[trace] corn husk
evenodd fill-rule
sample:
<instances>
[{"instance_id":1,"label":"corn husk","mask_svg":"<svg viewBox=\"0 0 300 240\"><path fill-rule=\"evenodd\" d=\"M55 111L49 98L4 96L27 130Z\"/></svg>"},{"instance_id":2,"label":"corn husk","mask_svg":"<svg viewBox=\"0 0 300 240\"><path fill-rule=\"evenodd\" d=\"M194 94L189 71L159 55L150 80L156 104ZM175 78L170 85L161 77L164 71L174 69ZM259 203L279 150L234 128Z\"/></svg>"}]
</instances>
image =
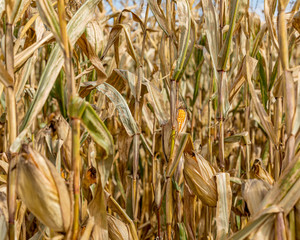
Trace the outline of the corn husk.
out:
<instances>
[{"instance_id":1,"label":"corn husk","mask_svg":"<svg viewBox=\"0 0 300 240\"><path fill-rule=\"evenodd\" d=\"M255 214L259 211L261 202L271 187L268 183L262 180L254 179L250 179L246 181L246 182L243 186L242 194L246 202L251 215Z\"/></svg>"},{"instance_id":2,"label":"corn husk","mask_svg":"<svg viewBox=\"0 0 300 240\"><path fill-rule=\"evenodd\" d=\"M21 153L18 165L18 193L21 199L32 213L44 224L49 227L52 231L59 232L66 232L70 226L70 214L71 206L69 192L63 180L52 163L36 151L29 147L26 151L26 153Z\"/></svg>"},{"instance_id":3,"label":"corn husk","mask_svg":"<svg viewBox=\"0 0 300 240\"><path fill-rule=\"evenodd\" d=\"M216 172L212 165L201 156L202 155L197 154L193 156L189 154L185 154L184 172L184 176L187 183L190 188L200 199L203 203L207 205L212 207L216 206L217 202L217 191L216 182L214 178Z\"/></svg>"},{"instance_id":4,"label":"corn husk","mask_svg":"<svg viewBox=\"0 0 300 240\"><path fill-rule=\"evenodd\" d=\"M111 240L128 240L133 239L128 225L123 222L115 217L111 215L107 214L108 227L108 231L109 237Z\"/></svg>"}]
</instances>

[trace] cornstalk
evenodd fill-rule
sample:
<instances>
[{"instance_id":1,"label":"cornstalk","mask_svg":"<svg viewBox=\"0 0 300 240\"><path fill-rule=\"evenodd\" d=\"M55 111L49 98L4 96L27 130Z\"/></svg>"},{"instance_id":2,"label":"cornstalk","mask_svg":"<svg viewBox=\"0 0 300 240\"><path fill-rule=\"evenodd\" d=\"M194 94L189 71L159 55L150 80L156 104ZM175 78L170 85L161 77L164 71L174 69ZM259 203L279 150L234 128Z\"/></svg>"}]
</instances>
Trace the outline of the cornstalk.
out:
<instances>
[{"instance_id":1,"label":"cornstalk","mask_svg":"<svg viewBox=\"0 0 300 240\"><path fill-rule=\"evenodd\" d=\"M172 228L173 210L173 205L172 188L172 182L171 178L169 178L165 181L167 181L166 188L166 216L167 234L167 239L170 240L172 239Z\"/></svg>"},{"instance_id":2,"label":"cornstalk","mask_svg":"<svg viewBox=\"0 0 300 240\"><path fill-rule=\"evenodd\" d=\"M72 239L78 239L79 225L79 213L80 191L80 160L81 162L80 153L80 120L72 116L71 117L72 139L72 162L74 175L73 182L74 199L73 212L73 226ZM76 91L74 73L73 75L73 70L71 52L71 47L69 44L67 33L65 17L65 7L64 0L58 0L58 12L60 28L61 33L62 49L64 53L64 57L65 71L68 89L70 90L68 94L69 94L68 99L70 105L73 98L77 95Z\"/></svg>"},{"instance_id":3,"label":"cornstalk","mask_svg":"<svg viewBox=\"0 0 300 240\"><path fill-rule=\"evenodd\" d=\"M286 118L285 116L286 122L286 132L287 136L286 147L286 155L283 168L291 161L294 155L295 141L295 137L293 133L293 126L295 111L295 98L294 83L291 77L288 76L289 62L288 43L286 23L285 16L285 11L288 1L286 0L278 0L278 20L279 52L281 63L283 69L284 75L284 94L285 106Z\"/></svg>"},{"instance_id":4,"label":"cornstalk","mask_svg":"<svg viewBox=\"0 0 300 240\"><path fill-rule=\"evenodd\" d=\"M279 92L277 96L275 96L276 102L275 101L274 118L274 125L276 137L276 140L279 144L281 141L281 134L282 128L281 123L282 125L283 103L283 97L282 92ZM277 146L275 146L275 153L274 172L274 177L277 181L280 175L281 167L281 149L280 144ZM281 76L282 69L281 68L280 60L279 58L278 71L278 76Z\"/></svg>"},{"instance_id":5,"label":"cornstalk","mask_svg":"<svg viewBox=\"0 0 300 240\"><path fill-rule=\"evenodd\" d=\"M132 190L133 198L133 212L134 220L136 223L137 219L138 208L137 199L137 177L138 165L139 159L140 133L134 135L133 144L134 149L133 172ZM143 62L146 39L147 34L146 35L146 30L143 35L143 37L142 50L140 60L137 64L138 64L138 76L136 88L136 93L134 117L136 122L138 123L138 126L140 126L140 104L141 84L144 77L143 68ZM147 5L144 21L145 30L147 24L149 8L148 3Z\"/></svg>"},{"instance_id":6,"label":"cornstalk","mask_svg":"<svg viewBox=\"0 0 300 240\"><path fill-rule=\"evenodd\" d=\"M226 72L222 70L219 73L220 76L218 84L218 111L219 117L218 115L219 121L219 157L221 168L224 172L225 167L224 152L224 125L223 121L224 115L223 117L224 107L224 101L225 101L223 93L224 93L223 88L227 86L225 86L226 82Z\"/></svg>"},{"instance_id":7,"label":"cornstalk","mask_svg":"<svg viewBox=\"0 0 300 240\"><path fill-rule=\"evenodd\" d=\"M158 205L160 204L156 203L161 200L159 199L158 200L157 202L156 200L157 198L160 198L161 188L160 184L156 184L158 183L156 182L161 180L158 177L158 165L157 160L155 156L155 148L156 140L155 142L156 130L156 120L154 112L153 113L154 118L153 122L153 126L152 145L152 154L153 152L152 161L152 183L154 194L155 202L157 206L156 212L157 218L157 224L158 232L157 236L159 240L160 238L160 208Z\"/></svg>"},{"instance_id":8,"label":"cornstalk","mask_svg":"<svg viewBox=\"0 0 300 240\"><path fill-rule=\"evenodd\" d=\"M212 77L212 80L210 82L209 93L208 110L208 149L209 149L207 158L208 158L210 163L212 164L212 158L213 160L212 151L212 135L211 131L212 127L211 119L212 115L212 103L213 87L214 77Z\"/></svg>"},{"instance_id":9,"label":"cornstalk","mask_svg":"<svg viewBox=\"0 0 300 240\"><path fill-rule=\"evenodd\" d=\"M6 11L6 22L5 45L5 58L6 68L8 73L11 77L13 81L13 86L6 88L5 92L6 96L7 124L8 128L9 142L8 150L11 144L13 143L16 138L17 134L17 127L16 108L14 88L14 63L13 40L13 10L16 1L11 0L7 0L5 5ZM8 206L9 222L9 239L14 240L15 238L15 220L16 204L16 200L17 192L16 194L17 177L16 172L12 173L12 170L15 165L15 161L13 161L9 155L9 160L8 187L8 195L7 202Z\"/></svg>"},{"instance_id":10,"label":"cornstalk","mask_svg":"<svg viewBox=\"0 0 300 240\"><path fill-rule=\"evenodd\" d=\"M279 51L281 63L284 73L284 94L285 106L286 118L285 116L286 122L286 132L287 136L286 147L286 154L282 168L282 170L291 162L294 156L295 148L295 136L293 132L294 119L296 107L295 94L295 87L294 82L291 75L288 71L289 67L289 58L288 43L286 23L285 16L285 10L287 5L289 1L285 0L278 0L278 21ZM294 209L289 214L289 216L294 215ZM294 224L294 222L291 223Z\"/></svg>"},{"instance_id":11,"label":"cornstalk","mask_svg":"<svg viewBox=\"0 0 300 240\"><path fill-rule=\"evenodd\" d=\"M170 111L172 131L171 132L171 139L170 154L169 158L168 165L172 163L174 159L174 152L176 132L176 125L177 103L177 84L175 79L172 76L170 79ZM170 177L167 177L164 187L166 187L166 215L167 235L167 239L170 240L172 239L171 232L172 234L172 209L169 207L173 205L172 192L172 183ZM170 0L167 0L166 3L167 23L168 29L171 29L171 18L174 12L174 1L171 7ZM172 46L173 42L173 38L172 34L169 38L169 59L170 73L172 72L172 68L173 58L172 54L173 52Z\"/></svg>"},{"instance_id":12,"label":"cornstalk","mask_svg":"<svg viewBox=\"0 0 300 240\"><path fill-rule=\"evenodd\" d=\"M244 93L245 113L245 131L247 131L250 137L250 123L249 119L250 115L249 96L248 85L247 80L244 84ZM247 55L249 55L250 47L250 29L249 31L250 26L249 11L248 11L250 3L250 1L248 0L247 3L247 13L246 11L247 17L247 36L246 47L246 51ZM246 175L249 180L250 176L250 164L251 160L250 155L250 151L251 147L247 145L249 144L248 143L244 143L246 144Z\"/></svg>"},{"instance_id":13,"label":"cornstalk","mask_svg":"<svg viewBox=\"0 0 300 240\"><path fill-rule=\"evenodd\" d=\"M275 116L274 125L276 134L277 142L280 142L281 130L282 111L282 96L278 97L276 97L275 108L275 113L274 118ZM280 151L279 146L275 147L275 153L274 172L274 176L276 181L278 180L280 173L280 168L281 162Z\"/></svg>"}]
</instances>

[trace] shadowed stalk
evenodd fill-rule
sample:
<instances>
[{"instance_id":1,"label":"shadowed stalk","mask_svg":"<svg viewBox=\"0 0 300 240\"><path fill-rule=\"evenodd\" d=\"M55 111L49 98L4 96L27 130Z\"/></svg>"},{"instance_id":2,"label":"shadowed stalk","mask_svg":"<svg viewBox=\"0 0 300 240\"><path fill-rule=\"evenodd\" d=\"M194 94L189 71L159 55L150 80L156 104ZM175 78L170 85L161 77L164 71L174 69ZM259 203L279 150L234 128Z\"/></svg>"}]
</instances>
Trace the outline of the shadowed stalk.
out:
<instances>
[{"instance_id":1,"label":"shadowed stalk","mask_svg":"<svg viewBox=\"0 0 300 240\"><path fill-rule=\"evenodd\" d=\"M137 223L138 207L138 196L137 192L138 192L137 176L139 159L140 137L140 133L138 133L134 135L133 144L134 160L133 158L133 179L132 183L133 213L134 222ZM137 63L138 67L137 72L136 95L134 113L134 118L135 120L138 124L138 126L141 126L140 112L141 86L142 82L144 78L143 66L144 62L143 60L144 58L145 44L147 35L145 30L143 37L143 41L142 50L140 58ZM143 23L146 29L147 24L149 8L147 3L146 13L145 16L144 23Z\"/></svg>"},{"instance_id":2,"label":"shadowed stalk","mask_svg":"<svg viewBox=\"0 0 300 240\"><path fill-rule=\"evenodd\" d=\"M156 184L158 183L156 182L161 180L158 177L158 163L155 154L155 148L156 140L155 142L156 132L156 121L155 114L153 114L153 126L152 145L152 154L153 152L152 161L152 186L154 193L154 198L158 197L155 194L160 193L160 189L156 189L161 187L160 184ZM158 231L157 236L159 240L160 238L160 209L157 205L156 207L158 208L156 210L157 224ZM154 201L155 203L155 200Z\"/></svg>"},{"instance_id":3,"label":"shadowed stalk","mask_svg":"<svg viewBox=\"0 0 300 240\"><path fill-rule=\"evenodd\" d=\"M166 189L166 217L167 235L167 239L172 239L172 229L173 211L173 205L172 188L172 182L171 178L167 178Z\"/></svg>"},{"instance_id":4,"label":"shadowed stalk","mask_svg":"<svg viewBox=\"0 0 300 240\"><path fill-rule=\"evenodd\" d=\"M277 98L276 96L275 109L274 119L275 118L274 124L277 141L280 142L281 136L281 130L282 112L282 96L278 96ZM274 165L275 163L274 170L274 177L276 181L279 178L280 174L281 161L280 152L280 146L279 146L275 148L275 158Z\"/></svg>"},{"instance_id":5,"label":"shadowed stalk","mask_svg":"<svg viewBox=\"0 0 300 240\"><path fill-rule=\"evenodd\" d=\"M248 85L246 81L244 84L244 93L245 113L245 130L250 136L250 119L249 121L250 113L250 98L249 94ZM249 10L248 12L250 1L248 0L247 3L248 5L246 14L247 16L247 30L246 39L247 37L246 46L246 53L249 54L250 48L250 27ZM246 175L249 180L250 178L250 171L251 159L250 155L251 155L250 151L251 147L247 145L246 148Z\"/></svg>"},{"instance_id":6,"label":"shadowed stalk","mask_svg":"<svg viewBox=\"0 0 300 240\"><path fill-rule=\"evenodd\" d=\"M212 116L212 101L213 101L212 97L213 93L214 77L212 77L210 82L209 91L208 111L208 145L209 151L208 149L208 154L207 158L208 158L210 163L212 164L213 159L212 148L212 138L213 140L212 131L212 120L211 122Z\"/></svg>"}]
</instances>

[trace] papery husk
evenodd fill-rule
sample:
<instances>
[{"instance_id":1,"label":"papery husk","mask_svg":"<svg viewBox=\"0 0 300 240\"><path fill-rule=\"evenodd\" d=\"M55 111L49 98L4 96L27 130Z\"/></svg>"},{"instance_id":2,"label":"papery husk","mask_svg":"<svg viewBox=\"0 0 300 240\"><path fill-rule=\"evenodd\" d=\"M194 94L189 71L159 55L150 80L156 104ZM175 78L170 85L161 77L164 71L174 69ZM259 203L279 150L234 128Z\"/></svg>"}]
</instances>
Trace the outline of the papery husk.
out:
<instances>
[{"instance_id":1,"label":"papery husk","mask_svg":"<svg viewBox=\"0 0 300 240\"><path fill-rule=\"evenodd\" d=\"M193 192L193 193L197 195L203 203L211 207L215 207L217 203L217 189L216 182L214 178L216 172L213 166L199 154L193 156L189 154L185 154L184 171L183 169L185 179L188 185Z\"/></svg>"},{"instance_id":2,"label":"papery husk","mask_svg":"<svg viewBox=\"0 0 300 240\"><path fill-rule=\"evenodd\" d=\"M115 217L109 214L107 216L108 226L108 230L109 238L112 240L129 240L133 239L128 225L123 222Z\"/></svg>"},{"instance_id":3,"label":"papery husk","mask_svg":"<svg viewBox=\"0 0 300 240\"><path fill-rule=\"evenodd\" d=\"M46 159L38 152L29 147L26 151L20 155L17 168L18 174L18 195L32 213L44 224L50 228L53 232L67 232L70 226L70 214L71 206L69 193L63 179L57 171L54 165L50 161Z\"/></svg>"},{"instance_id":4,"label":"papery husk","mask_svg":"<svg viewBox=\"0 0 300 240\"><path fill-rule=\"evenodd\" d=\"M255 214L259 211L261 202L271 187L272 186L265 181L256 179L250 179L246 181L246 182L243 186L242 195L246 202L251 215Z\"/></svg>"}]
</instances>

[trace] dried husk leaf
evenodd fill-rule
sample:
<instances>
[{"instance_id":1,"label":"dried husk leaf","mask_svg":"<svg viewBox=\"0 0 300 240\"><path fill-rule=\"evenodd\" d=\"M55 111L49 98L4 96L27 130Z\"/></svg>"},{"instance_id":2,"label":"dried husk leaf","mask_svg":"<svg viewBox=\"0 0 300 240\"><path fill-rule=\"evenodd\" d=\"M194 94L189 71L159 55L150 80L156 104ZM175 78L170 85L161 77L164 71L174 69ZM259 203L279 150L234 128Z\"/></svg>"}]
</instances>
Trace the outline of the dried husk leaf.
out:
<instances>
[{"instance_id":1,"label":"dried husk leaf","mask_svg":"<svg viewBox=\"0 0 300 240\"><path fill-rule=\"evenodd\" d=\"M214 178L216 172L212 165L201 156L202 155L197 154L193 156L189 154L185 154L184 171L183 169L185 179L188 185L193 192L193 193L197 195L203 203L207 205L212 207L216 206L217 202L217 189L216 182Z\"/></svg>"},{"instance_id":2,"label":"dried husk leaf","mask_svg":"<svg viewBox=\"0 0 300 240\"><path fill-rule=\"evenodd\" d=\"M23 202L24 202L30 211L44 224L52 230L56 232L67 232L70 226L70 214L71 206L69 192L63 180L51 162L46 159L36 151L29 147L26 153L22 153L20 156L17 168L19 185L18 183L18 193Z\"/></svg>"},{"instance_id":3,"label":"dried husk leaf","mask_svg":"<svg viewBox=\"0 0 300 240\"><path fill-rule=\"evenodd\" d=\"M127 224L115 217L109 214L107 215L108 227L109 225L108 230L109 238L112 240L129 240L133 239L131 235L130 230Z\"/></svg>"},{"instance_id":4,"label":"dried husk leaf","mask_svg":"<svg viewBox=\"0 0 300 240\"><path fill-rule=\"evenodd\" d=\"M271 186L266 182L262 180L254 179L250 179L246 181L247 182L243 185L243 189L242 194L246 202L251 215L255 214L260 210L260 206L261 202L268 191L270 190Z\"/></svg>"},{"instance_id":5,"label":"dried husk leaf","mask_svg":"<svg viewBox=\"0 0 300 240\"><path fill-rule=\"evenodd\" d=\"M104 44L104 40L103 27L97 20L93 20L87 24L86 33L87 36L86 37L88 41L92 47L94 51L97 55L99 55L102 49Z\"/></svg>"},{"instance_id":6,"label":"dried husk leaf","mask_svg":"<svg viewBox=\"0 0 300 240\"><path fill-rule=\"evenodd\" d=\"M217 235L216 239L225 239L228 233L229 229L229 222L231 210L232 200L232 191L230 185L230 177L229 173L218 173L216 176L217 189L218 193L218 199L216 213Z\"/></svg>"},{"instance_id":7,"label":"dried husk leaf","mask_svg":"<svg viewBox=\"0 0 300 240\"><path fill-rule=\"evenodd\" d=\"M94 198L90 203L88 207L89 211L89 214L93 217L95 221L95 225L92 234L94 240L97 240L108 239L108 224L106 214L106 204L104 192L103 187L102 188L100 177L99 180L97 188L96 193L96 194Z\"/></svg>"}]
</instances>

